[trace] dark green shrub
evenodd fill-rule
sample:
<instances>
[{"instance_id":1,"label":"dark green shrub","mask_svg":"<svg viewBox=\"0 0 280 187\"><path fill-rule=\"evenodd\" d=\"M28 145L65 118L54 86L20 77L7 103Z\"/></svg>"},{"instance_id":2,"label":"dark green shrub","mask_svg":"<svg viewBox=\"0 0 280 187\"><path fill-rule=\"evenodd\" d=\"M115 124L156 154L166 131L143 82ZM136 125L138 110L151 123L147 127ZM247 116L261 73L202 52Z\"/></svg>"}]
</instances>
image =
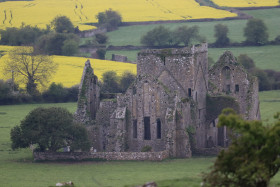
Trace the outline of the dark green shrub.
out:
<instances>
[{"instance_id":1,"label":"dark green shrub","mask_svg":"<svg viewBox=\"0 0 280 187\"><path fill-rule=\"evenodd\" d=\"M141 150L141 152L151 152L152 151L152 147L150 146L144 146Z\"/></svg>"}]
</instances>

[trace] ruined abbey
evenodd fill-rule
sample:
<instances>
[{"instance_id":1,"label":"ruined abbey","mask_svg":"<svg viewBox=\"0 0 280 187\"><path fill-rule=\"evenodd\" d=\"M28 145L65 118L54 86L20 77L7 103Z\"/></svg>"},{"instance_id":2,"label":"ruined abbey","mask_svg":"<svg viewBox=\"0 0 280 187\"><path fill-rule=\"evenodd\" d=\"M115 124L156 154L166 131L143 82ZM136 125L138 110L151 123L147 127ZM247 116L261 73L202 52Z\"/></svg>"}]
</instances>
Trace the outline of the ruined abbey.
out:
<instances>
[{"instance_id":1,"label":"ruined abbey","mask_svg":"<svg viewBox=\"0 0 280 187\"><path fill-rule=\"evenodd\" d=\"M167 151L170 157L191 157L192 153L219 147L226 147L229 142L229 133L225 127L217 127L218 117L223 108L231 107L239 113L246 119L260 119L258 92L258 79L250 75L236 60L232 53L228 51L221 56L217 63L208 70L208 48L206 44L178 49L163 49L157 50L151 49L143 50L138 54L137 67L137 79L128 89L125 94L118 94L114 99L100 99L100 86L89 61L85 65L79 90L78 108L75 114L77 120L87 125L93 148L98 152L139 152L149 150L153 152Z\"/></svg>"}]
</instances>

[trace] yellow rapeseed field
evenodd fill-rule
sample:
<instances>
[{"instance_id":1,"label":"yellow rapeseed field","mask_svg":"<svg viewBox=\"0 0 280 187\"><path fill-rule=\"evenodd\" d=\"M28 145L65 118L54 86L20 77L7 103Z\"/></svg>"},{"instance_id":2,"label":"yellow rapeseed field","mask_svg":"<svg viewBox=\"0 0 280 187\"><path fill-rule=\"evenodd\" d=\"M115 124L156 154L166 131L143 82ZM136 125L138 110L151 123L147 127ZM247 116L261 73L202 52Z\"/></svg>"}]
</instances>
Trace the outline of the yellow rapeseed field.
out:
<instances>
[{"instance_id":1,"label":"yellow rapeseed field","mask_svg":"<svg viewBox=\"0 0 280 187\"><path fill-rule=\"evenodd\" d=\"M229 7L254 7L271 6L275 6L279 5L279 1L277 0L212 0L214 3L220 6Z\"/></svg>"},{"instance_id":2,"label":"yellow rapeseed field","mask_svg":"<svg viewBox=\"0 0 280 187\"><path fill-rule=\"evenodd\" d=\"M47 86L53 82L57 83L61 83L66 87L70 87L74 85L79 84L81 79L82 74L85 63L88 58L78 57L55 56L53 56L53 60L58 63L58 68L56 72L50 80ZM136 65L127 63L117 62L105 60L93 59L89 59L91 62L92 67L94 68L94 72L98 77L98 78L102 80L102 74L107 71L114 71L119 75L126 71L129 71L135 74L136 74ZM9 56L7 55L2 56L4 57L0 57L0 79L8 79L12 77L4 77L3 72L2 74L3 61ZM14 47L6 46L0 46L0 51L9 51L9 50ZM40 90L43 90L47 88L45 88L40 88ZM19 86L24 87L23 83Z\"/></svg>"},{"instance_id":3,"label":"yellow rapeseed field","mask_svg":"<svg viewBox=\"0 0 280 187\"><path fill-rule=\"evenodd\" d=\"M97 14L110 8L119 12L120 12L125 22L153 21L162 20L180 20L187 19L210 18L216 18L233 17L237 15L226 11L204 6L200 6L195 0L35 0L31 1L9 1L0 3L0 29L13 26L19 27L24 22L25 24L36 25L39 27L45 27L46 24L49 24L52 19L58 15L65 15L69 17L77 27L78 25L81 30L88 30L94 27L83 24L88 23L97 22L96 17Z\"/></svg>"},{"instance_id":4,"label":"yellow rapeseed field","mask_svg":"<svg viewBox=\"0 0 280 187\"><path fill-rule=\"evenodd\" d=\"M85 63L88 58L78 57L55 56L54 56L54 61L58 63L59 65L57 72L53 78L52 77L51 82L55 82L57 83L61 82L64 86L69 87L80 83L81 78L83 70ZM102 74L107 71L114 71L119 75L126 71L129 71L135 74L136 74L136 65L134 64L118 62L111 61L105 60L93 59L89 59L94 70L94 74L98 76L99 79L102 79Z\"/></svg>"}]
</instances>

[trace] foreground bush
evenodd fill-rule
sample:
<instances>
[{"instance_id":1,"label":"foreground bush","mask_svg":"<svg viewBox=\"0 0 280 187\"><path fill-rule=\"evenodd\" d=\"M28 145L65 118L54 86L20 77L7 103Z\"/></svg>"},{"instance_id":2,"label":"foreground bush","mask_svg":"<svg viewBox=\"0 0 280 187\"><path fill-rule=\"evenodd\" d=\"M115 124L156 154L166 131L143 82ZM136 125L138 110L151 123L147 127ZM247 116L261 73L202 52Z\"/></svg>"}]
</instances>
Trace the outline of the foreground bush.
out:
<instances>
[{"instance_id":1,"label":"foreground bush","mask_svg":"<svg viewBox=\"0 0 280 187\"><path fill-rule=\"evenodd\" d=\"M263 125L262 121L244 121L239 115L235 114L233 110L224 110L222 114L219 117L219 126L225 126L229 129L231 129L236 136L231 137L232 142L228 149L220 152L212 168L212 171L204 176L204 182L203 186L212 187L220 186L229 187L238 187L242 186L251 187L268 187L271 178L279 171L280 165L280 148L279 150L280 142L280 113L274 116L277 120L273 125L269 126Z\"/></svg>"},{"instance_id":2,"label":"foreground bush","mask_svg":"<svg viewBox=\"0 0 280 187\"><path fill-rule=\"evenodd\" d=\"M39 151L55 151L66 146L70 146L75 149L89 150L90 144L87 136L87 132L84 126L74 123L73 119L73 115L67 110L63 108L56 107L48 108L41 108L39 107L30 112L21 122L19 126L15 126L11 131L12 149L21 148L26 148L32 145L36 145Z\"/></svg>"}]
</instances>

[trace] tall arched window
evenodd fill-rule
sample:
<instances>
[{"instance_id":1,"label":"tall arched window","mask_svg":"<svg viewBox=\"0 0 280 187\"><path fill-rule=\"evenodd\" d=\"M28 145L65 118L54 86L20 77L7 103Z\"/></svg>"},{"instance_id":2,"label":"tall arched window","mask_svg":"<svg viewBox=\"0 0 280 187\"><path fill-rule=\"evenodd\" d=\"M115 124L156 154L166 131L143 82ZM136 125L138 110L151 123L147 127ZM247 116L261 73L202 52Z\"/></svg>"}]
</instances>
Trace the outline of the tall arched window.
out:
<instances>
[{"instance_id":1,"label":"tall arched window","mask_svg":"<svg viewBox=\"0 0 280 187\"><path fill-rule=\"evenodd\" d=\"M150 125L150 117L144 117L144 140L151 140L151 136Z\"/></svg>"},{"instance_id":2,"label":"tall arched window","mask_svg":"<svg viewBox=\"0 0 280 187\"><path fill-rule=\"evenodd\" d=\"M137 120L133 120L133 138L137 138Z\"/></svg>"},{"instance_id":3,"label":"tall arched window","mask_svg":"<svg viewBox=\"0 0 280 187\"><path fill-rule=\"evenodd\" d=\"M228 66L225 66L222 70L223 79L224 78L227 80L229 80L231 75L229 74L231 74L230 69Z\"/></svg>"},{"instance_id":4,"label":"tall arched window","mask_svg":"<svg viewBox=\"0 0 280 187\"><path fill-rule=\"evenodd\" d=\"M222 72L222 79L223 91L227 93L225 94L230 94L232 92L231 83L231 70L228 66L224 66L226 67L223 67Z\"/></svg>"},{"instance_id":5,"label":"tall arched window","mask_svg":"<svg viewBox=\"0 0 280 187\"><path fill-rule=\"evenodd\" d=\"M161 139L161 123L160 119L157 119L157 139Z\"/></svg>"}]
</instances>

